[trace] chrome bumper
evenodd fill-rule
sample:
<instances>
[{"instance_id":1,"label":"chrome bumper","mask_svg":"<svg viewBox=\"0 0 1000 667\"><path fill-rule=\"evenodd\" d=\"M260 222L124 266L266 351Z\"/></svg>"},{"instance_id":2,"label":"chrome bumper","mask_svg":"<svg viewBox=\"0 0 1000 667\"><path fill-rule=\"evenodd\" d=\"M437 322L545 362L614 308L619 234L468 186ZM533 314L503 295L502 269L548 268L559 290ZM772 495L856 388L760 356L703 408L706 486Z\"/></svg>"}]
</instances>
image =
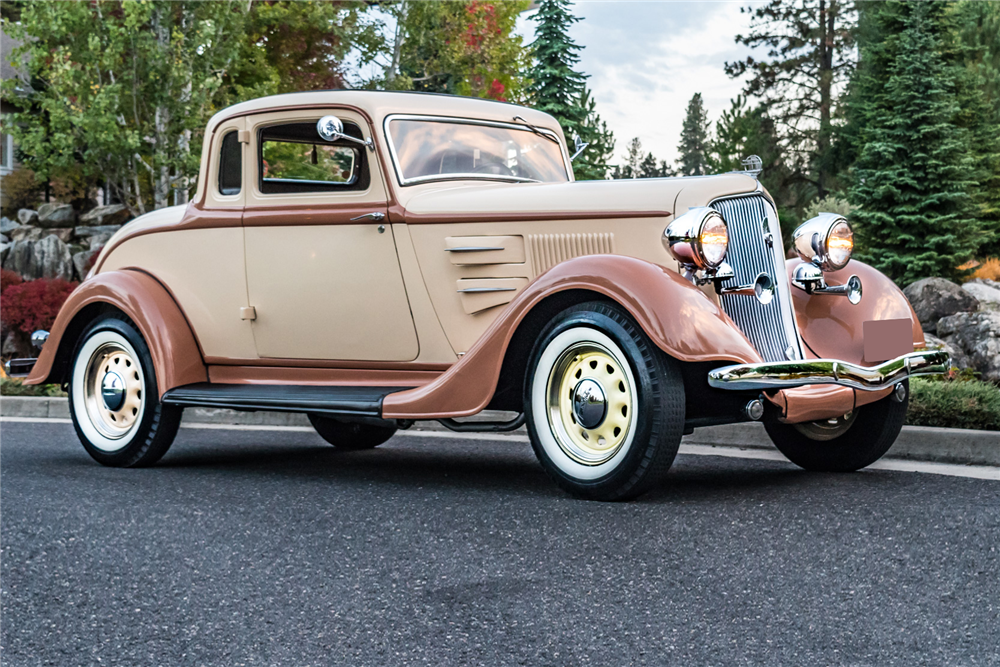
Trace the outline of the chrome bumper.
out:
<instances>
[{"instance_id":1,"label":"chrome bumper","mask_svg":"<svg viewBox=\"0 0 1000 667\"><path fill-rule=\"evenodd\" d=\"M870 367L865 367L838 360L821 359L813 360L731 365L712 370L708 375L709 386L729 390L756 390L779 389L818 384L835 384L866 391L874 391L888 388L911 376L942 373L948 370L950 358L946 351L934 349L922 349Z\"/></svg>"}]
</instances>

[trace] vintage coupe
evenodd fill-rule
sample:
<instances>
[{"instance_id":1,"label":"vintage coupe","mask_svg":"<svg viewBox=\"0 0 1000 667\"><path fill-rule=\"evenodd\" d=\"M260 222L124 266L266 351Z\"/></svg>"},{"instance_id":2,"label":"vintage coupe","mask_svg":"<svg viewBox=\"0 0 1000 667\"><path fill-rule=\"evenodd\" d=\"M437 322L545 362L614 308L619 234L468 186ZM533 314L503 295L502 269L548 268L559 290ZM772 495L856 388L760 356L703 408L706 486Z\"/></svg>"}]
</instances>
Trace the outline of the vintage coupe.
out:
<instances>
[{"instance_id":1,"label":"vintage coupe","mask_svg":"<svg viewBox=\"0 0 1000 667\"><path fill-rule=\"evenodd\" d=\"M40 357L19 362L30 383L66 383L73 422L86 451L105 466L143 466L159 460L175 437L184 406L305 412L321 436L340 449L373 448L418 420L438 420L454 430L512 430L525 423L541 464L561 487L578 496L609 500L635 497L655 484L673 463L682 435L699 426L762 419L773 442L790 460L809 470L850 471L869 465L885 453L899 433L907 409L909 376L944 371L948 355L926 347L921 328L905 297L887 277L851 258L854 236L845 218L826 213L805 223L793 235L796 258L786 261L774 203L752 174L738 173L692 178L575 182L564 134L550 115L505 103L437 95L355 91L285 94L241 103L220 112L207 124L196 196L190 204L151 212L126 225L107 244L90 274L64 305L49 336L39 331ZM460 420L488 409L516 413L511 421Z\"/></svg>"}]
</instances>

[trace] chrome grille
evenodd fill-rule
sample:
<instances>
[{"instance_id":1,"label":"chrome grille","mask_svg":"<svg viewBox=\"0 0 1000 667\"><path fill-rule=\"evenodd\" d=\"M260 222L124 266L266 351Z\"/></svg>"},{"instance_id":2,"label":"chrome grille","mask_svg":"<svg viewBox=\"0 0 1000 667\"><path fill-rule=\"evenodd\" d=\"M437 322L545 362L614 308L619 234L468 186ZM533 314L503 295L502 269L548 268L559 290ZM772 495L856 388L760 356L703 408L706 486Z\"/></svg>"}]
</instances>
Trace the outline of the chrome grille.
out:
<instances>
[{"instance_id":1,"label":"chrome grille","mask_svg":"<svg viewBox=\"0 0 1000 667\"><path fill-rule=\"evenodd\" d=\"M779 361L801 357L784 266L776 263L782 257L780 232L776 216L762 195L754 195L718 200L711 205L721 213L728 226L729 243L726 260L733 268L735 277L725 282L726 286L753 284L760 272L769 275L778 287L772 301L766 305L760 303L756 298L738 295L720 295L720 301L723 309L744 333L765 361ZM776 249L768 245L766 237L770 234Z\"/></svg>"}]
</instances>

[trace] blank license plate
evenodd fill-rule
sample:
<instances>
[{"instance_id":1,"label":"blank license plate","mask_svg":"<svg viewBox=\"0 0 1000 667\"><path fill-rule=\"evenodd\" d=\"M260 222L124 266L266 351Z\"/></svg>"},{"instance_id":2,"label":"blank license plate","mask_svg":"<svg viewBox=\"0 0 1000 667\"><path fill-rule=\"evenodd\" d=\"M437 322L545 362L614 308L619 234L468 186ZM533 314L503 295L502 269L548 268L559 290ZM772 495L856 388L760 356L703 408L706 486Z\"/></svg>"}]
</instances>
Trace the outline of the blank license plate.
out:
<instances>
[{"instance_id":1,"label":"blank license plate","mask_svg":"<svg viewBox=\"0 0 1000 667\"><path fill-rule=\"evenodd\" d=\"M910 318L905 319L864 321L863 325L864 347L864 357L867 362L880 362L895 358L913 351L912 322Z\"/></svg>"}]
</instances>

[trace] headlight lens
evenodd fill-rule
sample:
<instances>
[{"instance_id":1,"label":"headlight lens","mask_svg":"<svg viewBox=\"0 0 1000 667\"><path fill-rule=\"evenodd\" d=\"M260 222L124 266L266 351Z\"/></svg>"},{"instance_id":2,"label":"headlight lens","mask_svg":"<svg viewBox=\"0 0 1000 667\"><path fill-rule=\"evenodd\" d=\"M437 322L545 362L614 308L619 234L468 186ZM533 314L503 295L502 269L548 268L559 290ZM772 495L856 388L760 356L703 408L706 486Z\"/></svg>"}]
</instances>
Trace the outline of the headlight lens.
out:
<instances>
[{"instance_id":1,"label":"headlight lens","mask_svg":"<svg viewBox=\"0 0 1000 667\"><path fill-rule=\"evenodd\" d=\"M707 216L702 226L699 238L699 244L704 261L708 266L713 268L719 266L725 258L728 246L728 233L726 224L720 214Z\"/></svg>"},{"instance_id":2,"label":"headlight lens","mask_svg":"<svg viewBox=\"0 0 1000 667\"><path fill-rule=\"evenodd\" d=\"M842 268L847 264L851 257L853 249L853 232L850 226L844 219L835 224L831 230L826 242L827 254L828 259L831 266L837 269Z\"/></svg>"},{"instance_id":3,"label":"headlight lens","mask_svg":"<svg viewBox=\"0 0 1000 667\"><path fill-rule=\"evenodd\" d=\"M665 231L663 241L665 246L681 265L690 269L713 269L722 264L725 258L728 245L728 235L726 223L719 212L709 207L699 207L691 209L671 222Z\"/></svg>"},{"instance_id":4,"label":"headlight lens","mask_svg":"<svg viewBox=\"0 0 1000 667\"><path fill-rule=\"evenodd\" d=\"M792 235L793 246L801 259L817 266L826 272L835 271L845 267L849 261L853 251L853 232L851 226L842 215L831 213L822 213L798 227Z\"/></svg>"}]
</instances>

